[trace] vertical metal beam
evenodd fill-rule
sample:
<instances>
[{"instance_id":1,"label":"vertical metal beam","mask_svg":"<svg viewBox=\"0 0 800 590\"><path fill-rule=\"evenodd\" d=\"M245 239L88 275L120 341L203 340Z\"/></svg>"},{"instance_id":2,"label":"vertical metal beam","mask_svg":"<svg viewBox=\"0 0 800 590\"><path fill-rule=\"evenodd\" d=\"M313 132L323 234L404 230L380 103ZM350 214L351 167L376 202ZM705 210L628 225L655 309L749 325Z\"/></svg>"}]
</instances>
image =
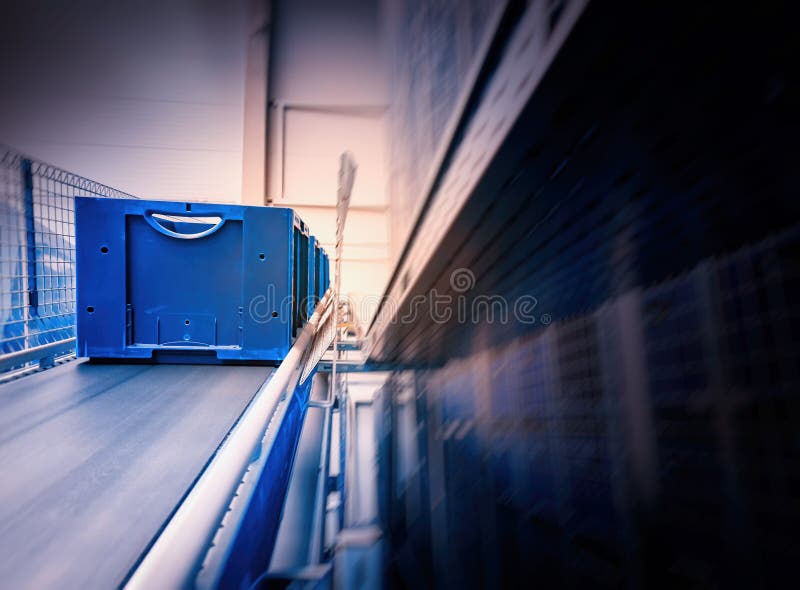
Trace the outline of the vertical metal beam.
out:
<instances>
[{"instance_id":1,"label":"vertical metal beam","mask_svg":"<svg viewBox=\"0 0 800 590\"><path fill-rule=\"evenodd\" d=\"M340 155L340 165L338 178L336 230L335 243L335 282L333 308L335 327L333 343L333 355L331 385L335 396L338 392L337 371L337 362L340 357L339 345L339 327L340 321L339 296L341 285L341 266L343 243L343 233L347 215L357 167L353 158L349 151Z\"/></svg>"},{"instance_id":2,"label":"vertical metal beam","mask_svg":"<svg viewBox=\"0 0 800 590\"><path fill-rule=\"evenodd\" d=\"M331 399L339 399L341 424L340 435L341 439L344 443L341 448L340 488L341 492L341 500L339 516L339 528L344 526L344 508L347 502L345 489L346 471L349 462L347 458L349 450L347 443L348 413L348 405L338 385L337 366L340 355L339 347L340 303L339 296L341 285L341 266L344 229L357 167L350 152L346 152L341 155L338 183L335 249L335 280L333 294L333 319L334 323L333 356L330 385L331 389Z\"/></svg>"},{"instance_id":3,"label":"vertical metal beam","mask_svg":"<svg viewBox=\"0 0 800 590\"><path fill-rule=\"evenodd\" d=\"M269 51L271 32L271 16L272 2L268 0L250 0L248 9L250 28L248 32L245 77L242 171L242 204L261 205L267 204L268 121Z\"/></svg>"}]
</instances>

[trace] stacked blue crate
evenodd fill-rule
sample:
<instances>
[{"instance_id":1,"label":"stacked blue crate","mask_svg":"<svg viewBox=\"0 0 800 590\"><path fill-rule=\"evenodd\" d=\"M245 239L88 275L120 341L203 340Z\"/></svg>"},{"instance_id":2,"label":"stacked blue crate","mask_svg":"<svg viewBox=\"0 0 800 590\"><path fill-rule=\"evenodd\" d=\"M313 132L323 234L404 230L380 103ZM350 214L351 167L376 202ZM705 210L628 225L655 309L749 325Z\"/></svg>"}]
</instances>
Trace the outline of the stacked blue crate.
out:
<instances>
[{"instance_id":1,"label":"stacked blue crate","mask_svg":"<svg viewBox=\"0 0 800 590\"><path fill-rule=\"evenodd\" d=\"M306 302L307 313L310 315L324 295L329 285L328 269L326 261L327 256L318 239L314 236L310 236L308 243L308 283L309 287Z\"/></svg>"},{"instance_id":2,"label":"stacked blue crate","mask_svg":"<svg viewBox=\"0 0 800 590\"><path fill-rule=\"evenodd\" d=\"M306 274L307 272L307 284L308 288L305 296L302 302L305 308L306 317L310 318L316 306L317 298L317 277L316 252L318 248L315 236L309 236L308 244L307 263Z\"/></svg>"},{"instance_id":3,"label":"stacked blue crate","mask_svg":"<svg viewBox=\"0 0 800 590\"><path fill-rule=\"evenodd\" d=\"M268 207L116 199L76 198L77 318L79 355L97 358L140 359L157 362L228 362L257 361L278 362L285 357L299 329L313 312L317 301L314 268L315 239L291 209Z\"/></svg>"},{"instance_id":4,"label":"stacked blue crate","mask_svg":"<svg viewBox=\"0 0 800 590\"><path fill-rule=\"evenodd\" d=\"M324 249L322 249L321 252L322 277L321 290L321 297L327 291L330 285L329 265L329 261L328 256Z\"/></svg>"}]
</instances>

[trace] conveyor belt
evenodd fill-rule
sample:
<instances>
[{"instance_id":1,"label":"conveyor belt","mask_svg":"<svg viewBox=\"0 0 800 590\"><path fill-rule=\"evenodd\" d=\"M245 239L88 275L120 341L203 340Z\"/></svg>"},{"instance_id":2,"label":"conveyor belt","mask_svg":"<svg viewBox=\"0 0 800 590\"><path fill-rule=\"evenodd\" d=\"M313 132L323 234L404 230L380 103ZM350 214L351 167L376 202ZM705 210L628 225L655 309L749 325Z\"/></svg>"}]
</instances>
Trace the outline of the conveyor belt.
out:
<instances>
[{"instance_id":1,"label":"conveyor belt","mask_svg":"<svg viewBox=\"0 0 800 590\"><path fill-rule=\"evenodd\" d=\"M252 398L274 369L264 367L164 365L98 365L78 361L0 386L0 530L0 586L10 588L111 588L120 584L183 497Z\"/></svg>"}]
</instances>

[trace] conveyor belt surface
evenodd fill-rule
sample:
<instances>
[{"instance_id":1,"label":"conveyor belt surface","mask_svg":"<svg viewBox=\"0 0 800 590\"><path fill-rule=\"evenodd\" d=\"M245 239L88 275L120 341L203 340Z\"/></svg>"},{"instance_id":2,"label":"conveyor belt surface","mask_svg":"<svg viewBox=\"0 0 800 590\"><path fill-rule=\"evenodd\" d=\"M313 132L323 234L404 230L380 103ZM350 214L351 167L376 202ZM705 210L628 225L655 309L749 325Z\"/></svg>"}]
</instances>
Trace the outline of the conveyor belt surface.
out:
<instances>
[{"instance_id":1,"label":"conveyor belt surface","mask_svg":"<svg viewBox=\"0 0 800 590\"><path fill-rule=\"evenodd\" d=\"M77 361L0 386L0 588L111 588L120 584L183 497L252 398L274 369L262 367L170 365L99 365Z\"/></svg>"}]
</instances>

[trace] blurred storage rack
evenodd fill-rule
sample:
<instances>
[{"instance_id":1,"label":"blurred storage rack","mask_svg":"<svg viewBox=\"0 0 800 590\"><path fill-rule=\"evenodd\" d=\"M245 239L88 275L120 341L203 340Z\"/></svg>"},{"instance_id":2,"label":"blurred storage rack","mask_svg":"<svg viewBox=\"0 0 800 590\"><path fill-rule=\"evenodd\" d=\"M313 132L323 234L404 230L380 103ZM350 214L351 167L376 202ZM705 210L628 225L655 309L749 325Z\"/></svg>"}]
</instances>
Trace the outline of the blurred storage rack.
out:
<instances>
[{"instance_id":1,"label":"blurred storage rack","mask_svg":"<svg viewBox=\"0 0 800 590\"><path fill-rule=\"evenodd\" d=\"M568 1L508 3L478 67L439 143L427 175L414 174L400 157L394 161L416 186L414 216L397 253L398 261L363 344L369 363L393 363L400 368L378 393L381 518L390 547L386 576L396 587L513 587L523 580L550 587L777 586L793 572L800 548L790 535L798 526L798 366L798 170L794 160L800 80L794 62L800 50L789 5L774 3L733 11L716 3L684 5ZM396 152L409 158L426 138L398 135ZM427 88L411 85L404 103L427 102ZM449 320L430 312L435 296L450 302ZM528 302L530 313L514 316L516 302ZM398 52L400 61L417 57L416 48ZM431 12L409 8L419 24ZM425 44L424 30L405 45ZM488 320L493 304L506 311ZM426 124L408 123L406 135Z\"/></svg>"}]
</instances>

